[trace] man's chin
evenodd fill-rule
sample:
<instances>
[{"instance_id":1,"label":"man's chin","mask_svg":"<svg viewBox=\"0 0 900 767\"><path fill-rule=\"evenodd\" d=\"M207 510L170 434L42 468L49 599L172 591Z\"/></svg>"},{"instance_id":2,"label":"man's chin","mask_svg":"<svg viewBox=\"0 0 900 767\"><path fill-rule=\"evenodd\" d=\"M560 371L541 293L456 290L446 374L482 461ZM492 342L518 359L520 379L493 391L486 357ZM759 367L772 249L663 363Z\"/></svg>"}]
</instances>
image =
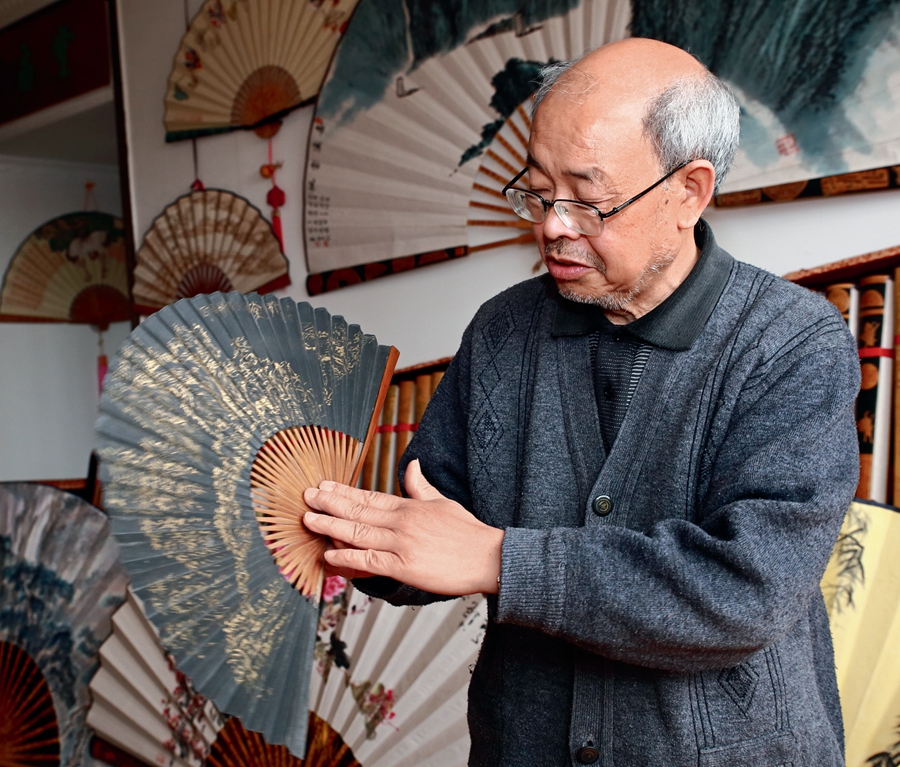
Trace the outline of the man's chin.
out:
<instances>
[{"instance_id":1,"label":"man's chin","mask_svg":"<svg viewBox=\"0 0 900 767\"><path fill-rule=\"evenodd\" d=\"M634 291L624 292L614 292L602 294L596 294L583 287L577 287L569 282L557 281L557 286L561 296L573 302L586 305L596 306L607 311L620 311L627 307L634 297Z\"/></svg>"}]
</instances>

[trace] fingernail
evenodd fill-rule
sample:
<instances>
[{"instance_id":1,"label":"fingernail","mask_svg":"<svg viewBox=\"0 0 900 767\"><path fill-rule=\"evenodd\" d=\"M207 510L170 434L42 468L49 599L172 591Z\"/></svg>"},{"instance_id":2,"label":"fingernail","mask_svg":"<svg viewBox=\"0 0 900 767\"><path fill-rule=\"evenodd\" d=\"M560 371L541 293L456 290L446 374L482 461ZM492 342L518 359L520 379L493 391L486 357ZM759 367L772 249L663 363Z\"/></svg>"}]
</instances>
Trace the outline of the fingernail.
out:
<instances>
[{"instance_id":1,"label":"fingernail","mask_svg":"<svg viewBox=\"0 0 900 767\"><path fill-rule=\"evenodd\" d=\"M324 480L319 484L319 489L327 491L331 491L335 489L336 485L335 481L328 480Z\"/></svg>"},{"instance_id":2,"label":"fingernail","mask_svg":"<svg viewBox=\"0 0 900 767\"><path fill-rule=\"evenodd\" d=\"M318 494L319 490L314 487L306 488L305 495L307 498L311 499L315 498Z\"/></svg>"}]
</instances>

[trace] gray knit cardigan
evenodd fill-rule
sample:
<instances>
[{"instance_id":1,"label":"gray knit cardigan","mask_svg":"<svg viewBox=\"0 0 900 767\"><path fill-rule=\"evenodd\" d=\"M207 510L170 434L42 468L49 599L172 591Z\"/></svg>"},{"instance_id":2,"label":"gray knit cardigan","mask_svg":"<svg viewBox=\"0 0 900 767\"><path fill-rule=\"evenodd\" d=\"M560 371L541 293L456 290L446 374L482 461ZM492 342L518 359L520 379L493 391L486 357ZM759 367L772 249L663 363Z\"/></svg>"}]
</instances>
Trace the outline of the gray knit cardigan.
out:
<instances>
[{"instance_id":1,"label":"gray knit cardigan","mask_svg":"<svg viewBox=\"0 0 900 767\"><path fill-rule=\"evenodd\" d=\"M500 595L489 599L490 622L469 690L470 766L576 765L586 746L599 751L598 766L831 767L843 764L843 735L826 611L818 584L858 478L858 459L853 404L860 380L855 343L838 313L822 298L749 265L735 262L728 283L699 337L686 352L654 348L610 455L605 454L600 434L587 336L552 336L558 295L546 276L519 284L486 303L474 318L401 464L419 456L427 479L490 525L505 529ZM368 590L396 603L425 603L438 597L371 578Z\"/></svg>"}]
</instances>

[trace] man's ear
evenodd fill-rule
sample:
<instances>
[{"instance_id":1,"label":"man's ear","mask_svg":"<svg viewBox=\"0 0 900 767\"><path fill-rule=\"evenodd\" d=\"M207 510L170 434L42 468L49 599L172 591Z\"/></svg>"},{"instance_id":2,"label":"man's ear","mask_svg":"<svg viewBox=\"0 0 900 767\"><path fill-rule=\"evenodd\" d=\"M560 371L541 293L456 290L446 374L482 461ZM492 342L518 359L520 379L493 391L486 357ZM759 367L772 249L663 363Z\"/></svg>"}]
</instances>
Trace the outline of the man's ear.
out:
<instances>
[{"instance_id":1,"label":"man's ear","mask_svg":"<svg viewBox=\"0 0 900 767\"><path fill-rule=\"evenodd\" d=\"M684 185L684 193L678 213L678 224L681 229L692 229L703 213L712 198L715 186L715 170L711 163L706 160L694 160L685 168Z\"/></svg>"}]
</instances>

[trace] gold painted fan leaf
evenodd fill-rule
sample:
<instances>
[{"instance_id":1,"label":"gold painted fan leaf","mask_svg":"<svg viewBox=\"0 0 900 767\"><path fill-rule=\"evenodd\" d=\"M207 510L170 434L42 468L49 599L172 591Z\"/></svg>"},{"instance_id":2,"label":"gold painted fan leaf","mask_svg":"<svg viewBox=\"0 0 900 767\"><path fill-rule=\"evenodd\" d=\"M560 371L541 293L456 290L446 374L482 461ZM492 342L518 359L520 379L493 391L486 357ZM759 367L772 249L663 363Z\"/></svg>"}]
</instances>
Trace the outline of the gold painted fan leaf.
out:
<instances>
[{"instance_id":1,"label":"gold painted fan leaf","mask_svg":"<svg viewBox=\"0 0 900 767\"><path fill-rule=\"evenodd\" d=\"M194 18L175 55L165 95L166 141L172 141L242 128L256 127L261 135L272 135L278 128L263 124L269 119L311 102L317 97L334 51L359 0L207 0Z\"/></svg>"},{"instance_id":2,"label":"gold painted fan leaf","mask_svg":"<svg viewBox=\"0 0 900 767\"><path fill-rule=\"evenodd\" d=\"M107 376L97 425L104 504L123 543L123 560L132 577L131 586L179 667L223 713L240 717L246 728L262 733L270 743L287 745L293 753L302 752L317 609L296 591L315 596L320 587L324 541L305 530L299 516L303 488L326 478L354 482L372 436L397 353L342 318L302 302L237 292L195 296L166 306L142 322L122 347Z\"/></svg>"}]
</instances>

